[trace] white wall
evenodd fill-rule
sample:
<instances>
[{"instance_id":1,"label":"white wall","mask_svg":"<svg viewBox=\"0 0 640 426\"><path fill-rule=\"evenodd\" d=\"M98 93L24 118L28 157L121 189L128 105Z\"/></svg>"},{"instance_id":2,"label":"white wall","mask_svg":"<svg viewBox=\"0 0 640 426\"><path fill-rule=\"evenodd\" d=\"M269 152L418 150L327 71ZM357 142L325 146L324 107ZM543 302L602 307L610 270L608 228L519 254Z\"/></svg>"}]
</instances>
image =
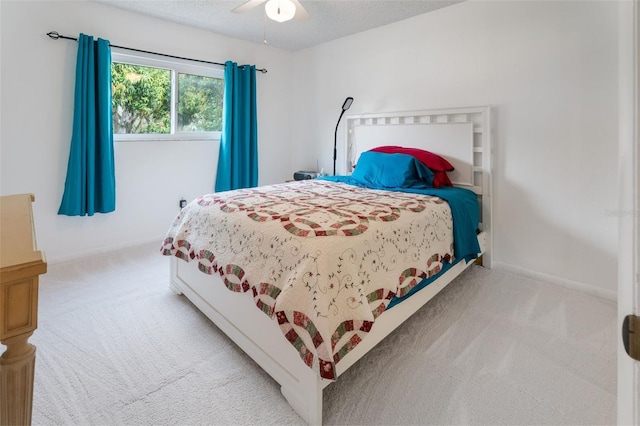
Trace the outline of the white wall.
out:
<instances>
[{"instance_id":1,"label":"white wall","mask_svg":"<svg viewBox=\"0 0 640 426\"><path fill-rule=\"evenodd\" d=\"M1 68L0 195L29 192L36 195L34 208L39 248L45 251L49 261L58 261L142 242L161 240L178 210L178 201L181 196L192 199L203 193L213 192L218 151L218 141L115 143L117 193L117 212L89 217L69 217L56 215L64 186L73 115L73 92L77 43L70 41L49 39L45 34L52 30L75 37L81 32L110 40L114 44L188 57L220 62L231 60L241 63L250 63L269 69L267 74L257 74L260 151L260 184L274 183L290 178L291 170L288 163L283 168L281 154L290 151L289 109L284 108L290 101L289 83L292 77L292 53L255 43L249 43L146 17L92 2L78 1L2 1L0 5Z\"/></svg>"},{"instance_id":2,"label":"white wall","mask_svg":"<svg viewBox=\"0 0 640 426\"><path fill-rule=\"evenodd\" d=\"M494 260L497 266L615 299L616 288L617 219L610 213L617 209L617 2L468 1L408 20L297 52L294 59L295 92L294 151L301 167L313 164L318 157L326 171L331 167L333 132L345 96L356 98L349 113L358 113L485 105L494 106Z\"/></svg>"}]
</instances>

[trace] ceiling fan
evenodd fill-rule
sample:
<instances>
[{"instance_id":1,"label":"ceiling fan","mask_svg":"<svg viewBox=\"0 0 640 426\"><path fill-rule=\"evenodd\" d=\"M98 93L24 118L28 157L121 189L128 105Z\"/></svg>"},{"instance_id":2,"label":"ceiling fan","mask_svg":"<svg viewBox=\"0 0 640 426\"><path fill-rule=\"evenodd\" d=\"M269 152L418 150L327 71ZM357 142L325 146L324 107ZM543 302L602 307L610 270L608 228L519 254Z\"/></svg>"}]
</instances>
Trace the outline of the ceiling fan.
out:
<instances>
[{"instance_id":1,"label":"ceiling fan","mask_svg":"<svg viewBox=\"0 0 640 426\"><path fill-rule=\"evenodd\" d=\"M232 12L237 13L243 13L260 5L265 3L265 12L267 17L278 22L284 22L292 19L299 20L304 20L310 17L308 13L301 4L299 0L248 0L243 4L233 9Z\"/></svg>"}]
</instances>

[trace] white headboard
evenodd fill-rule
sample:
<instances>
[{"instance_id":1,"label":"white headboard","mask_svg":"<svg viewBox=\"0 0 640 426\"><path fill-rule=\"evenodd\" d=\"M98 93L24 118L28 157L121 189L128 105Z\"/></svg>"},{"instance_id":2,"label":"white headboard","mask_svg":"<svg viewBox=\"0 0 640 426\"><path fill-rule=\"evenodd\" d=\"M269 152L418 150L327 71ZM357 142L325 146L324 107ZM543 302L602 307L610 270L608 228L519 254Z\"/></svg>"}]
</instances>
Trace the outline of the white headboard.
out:
<instances>
[{"instance_id":1,"label":"white headboard","mask_svg":"<svg viewBox=\"0 0 640 426\"><path fill-rule=\"evenodd\" d=\"M491 227L492 190L491 175L491 108L487 106L449 109L346 115L346 169L351 172L361 153L378 146L393 145L424 149L445 157L456 169L448 173L453 184L473 190L478 195L481 206L481 229L490 235ZM491 266L490 251L490 244L483 260Z\"/></svg>"}]
</instances>

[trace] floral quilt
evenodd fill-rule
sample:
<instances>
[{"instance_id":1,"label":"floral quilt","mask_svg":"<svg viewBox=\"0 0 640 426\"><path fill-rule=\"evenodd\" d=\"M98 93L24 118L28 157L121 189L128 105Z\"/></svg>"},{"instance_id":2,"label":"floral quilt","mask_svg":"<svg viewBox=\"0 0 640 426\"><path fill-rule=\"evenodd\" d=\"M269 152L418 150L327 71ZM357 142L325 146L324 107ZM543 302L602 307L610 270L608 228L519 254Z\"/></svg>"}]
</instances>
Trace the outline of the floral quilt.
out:
<instances>
[{"instance_id":1,"label":"floral quilt","mask_svg":"<svg viewBox=\"0 0 640 426\"><path fill-rule=\"evenodd\" d=\"M296 348L304 362L326 379L336 379L335 364L365 337L395 295L402 296L423 279L439 273L443 260L451 260L453 256L452 214L448 203L438 197L410 193L365 189L337 182L310 180L205 195L188 204L174 220L161 247L162 254L175 256L187 262L196 261L203 274L218 274L229 289L236 292L251 292L257 308L278 323L284 336Z\"/></svg>"}]
</instances>

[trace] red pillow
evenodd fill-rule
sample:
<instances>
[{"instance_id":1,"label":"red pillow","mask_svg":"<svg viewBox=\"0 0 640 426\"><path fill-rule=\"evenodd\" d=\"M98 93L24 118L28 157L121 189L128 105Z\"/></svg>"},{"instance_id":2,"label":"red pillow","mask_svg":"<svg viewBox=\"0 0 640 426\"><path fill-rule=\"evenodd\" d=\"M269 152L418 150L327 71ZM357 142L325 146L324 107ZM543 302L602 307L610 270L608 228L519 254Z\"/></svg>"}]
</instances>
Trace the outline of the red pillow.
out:
<instances>
[{"instance_id":1,"label":"red pillow","mask_svg":"<svg viewBox=\"0 0 640 426\"><path fill-rule=\"evenodd\" d=\"M453 185L448 176L446 172L442 171L433 172L434 174L433 184L434 188L439 188L445 186L453 186Z\"/></svg>"},{"instance_id":2,"label":"red pillow","mask_svg":"<svg viewBox=\"0 0 640 426\"><path fill-rule=\"evenodd\" d=\"M370 151L386 153L401 153L413 156L427 166L434 174L434 180L433 184L436 189L443 186L453 186L445 171L453 171L454 167L445 159L438 155L428 151L416 148L410 148L398 146L382 146L371 149Z\"/></svg>"}]
</instances>

